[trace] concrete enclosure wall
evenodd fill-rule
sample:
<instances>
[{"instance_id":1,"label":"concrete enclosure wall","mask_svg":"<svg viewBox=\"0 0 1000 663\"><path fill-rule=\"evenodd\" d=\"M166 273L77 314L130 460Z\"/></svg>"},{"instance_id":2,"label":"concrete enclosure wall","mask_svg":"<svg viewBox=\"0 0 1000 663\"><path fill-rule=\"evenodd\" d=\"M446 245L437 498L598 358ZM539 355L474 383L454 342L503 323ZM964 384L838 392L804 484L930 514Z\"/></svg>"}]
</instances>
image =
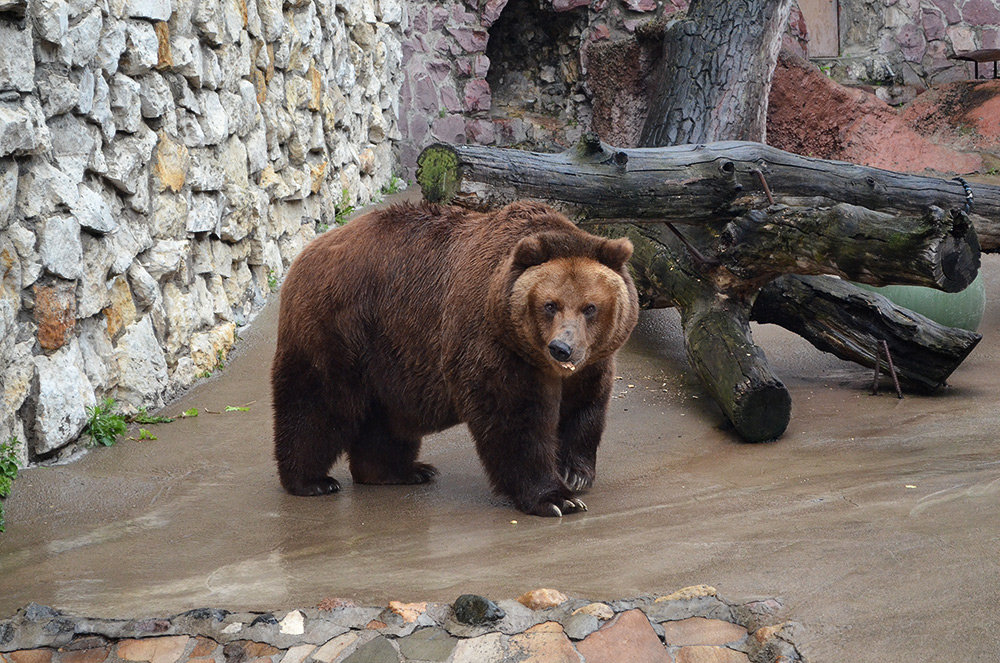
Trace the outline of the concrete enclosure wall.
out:
<instances>
[{"instance_id":1,"label":"concrete enclosure wall","mask_svg":"<svg viewBox=\"0 0 1000 663\"><path fill-rule=\"evenodd\" d=\"M0 0L0 442L17 437L33 461L63 453L85 427L86 409L106 397L116 398L123 412L155 407L217 365L235 341L237 331L264 302L270 289L303 245L334 218L338 206L367 200L391 179L402 66L401 35L407 24L407 5L395 0Z\"/></svg>"}]
</instances>

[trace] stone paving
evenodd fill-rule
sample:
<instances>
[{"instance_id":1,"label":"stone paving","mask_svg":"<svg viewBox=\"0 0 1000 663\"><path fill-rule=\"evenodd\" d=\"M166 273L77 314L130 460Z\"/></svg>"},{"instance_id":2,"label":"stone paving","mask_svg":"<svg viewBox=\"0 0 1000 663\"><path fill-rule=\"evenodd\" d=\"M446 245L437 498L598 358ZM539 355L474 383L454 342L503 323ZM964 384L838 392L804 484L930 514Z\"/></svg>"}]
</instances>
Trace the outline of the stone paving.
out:
<instances>
[{"instance_id":1,"label":"stone paving","mask_svg":"<svg viewBox=\"0 0 1000 663\"><path fill-rule=\"evenodd\" d=\"M268 613L239 613L205 607L170 617L123 620L76 617L33 603L0 622L0 663L475 663L490 662L769 663L792 663L804 660L793 642L799 625L779 619L780 602L770 599L737 604L721 598L711 586L699 585L666 596L602 602L567 597L557 590L536 589L514 600L493 601L476 595L462 595L452 604L390 602L387 607L361 607L345 599L328 598L314 608Z\"/></svg>"}]
</instances>

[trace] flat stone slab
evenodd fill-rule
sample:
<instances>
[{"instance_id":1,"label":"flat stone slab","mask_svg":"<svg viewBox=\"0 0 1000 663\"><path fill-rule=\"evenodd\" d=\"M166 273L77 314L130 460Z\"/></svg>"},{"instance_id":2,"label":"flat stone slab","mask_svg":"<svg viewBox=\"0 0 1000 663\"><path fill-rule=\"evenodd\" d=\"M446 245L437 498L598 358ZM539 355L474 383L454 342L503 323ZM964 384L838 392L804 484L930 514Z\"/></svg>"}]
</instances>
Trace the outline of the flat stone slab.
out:
<instances>
[{"instance_id":1,"label":"flat stone slab","mask_svg":"<svg viewBox=\"0 0 1000 663\"><path fill-rule=\"evenodd\" d=\"M527 611L515 623L500 619L471 628L456 621L452 604L390 602L387 607L362 608L340 599L324 600L319 608L263 613L241 613L205 608L166 617L129 620L79 617L31 603L11 617L0 621L0 663L275 663L394 663L421 662L479 663L491 661L579 662L582 658L590 663L629 661L637 663L735 663L793 663L804 660L794 643L796 623L778 620L775 600L735 604L717 596L711 597L732 620L704 618L704 603L686 598L646 597L604 603L564 597L558 604ZM402 629L372 616L406 618L411 628ZM653 615L670 615L659 623Z\"/></svg>"}]
</instances>

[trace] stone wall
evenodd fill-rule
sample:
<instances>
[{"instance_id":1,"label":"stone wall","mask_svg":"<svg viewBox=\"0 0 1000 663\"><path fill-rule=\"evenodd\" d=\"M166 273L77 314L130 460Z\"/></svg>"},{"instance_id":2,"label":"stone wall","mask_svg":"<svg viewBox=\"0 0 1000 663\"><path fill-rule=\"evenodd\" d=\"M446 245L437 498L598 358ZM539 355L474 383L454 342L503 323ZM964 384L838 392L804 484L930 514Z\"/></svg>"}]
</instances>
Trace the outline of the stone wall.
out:
<instances>
[{"instance_id":1,"label":"stone wall","mask_svg":"<svg viewBox=\"0 0 1000 663\"><path fill-rule=\"evenodd\" d=\"M85 425L86 408L112 396L124 412L156 407L219 363L297 252L322 227L333 224L336 206L367 200L391 179L402 68L401 33L407 26L408 6L399 0L0 0L0 440L25 440L23 455L34 461L66 453Z\"/></svg>"},{"instance_id":2,"label":"stone wall","mask_svg":"<svg viewBox=\"0 0 1000 663\"><path fill-rule=\"evenodd\" d=\"M973 64L948 58L957 52L1000 48L1000 0L840 0L840 37L841 57L829 62L831 75L843 82L859 82L873 86L881 99L894 103L904 103L932 85L973 78Z\"/></svg>"}]
</instances>

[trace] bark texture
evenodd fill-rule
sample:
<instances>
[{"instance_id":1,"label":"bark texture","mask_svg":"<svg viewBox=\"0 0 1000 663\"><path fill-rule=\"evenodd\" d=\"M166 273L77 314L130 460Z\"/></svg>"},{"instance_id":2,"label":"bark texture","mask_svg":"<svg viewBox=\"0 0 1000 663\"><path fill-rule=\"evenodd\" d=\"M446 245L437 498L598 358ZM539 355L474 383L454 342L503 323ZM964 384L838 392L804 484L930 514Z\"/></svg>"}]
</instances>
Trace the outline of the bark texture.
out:
<instances>
[{"instance_id":1,"label":"bark texture","mask_svg":"<svg viewBox=\"0 0 1000 663\"><path fill-rule=\"evenodd\" d=\"M657 76L648 115L641 134L640 145L655 146L710 142L722 139L765 141L767 101L783 33L789 17L792 0L692 0L686 18L671 25L664 35L662 64Z\"/></svg>"}]
</instances>

